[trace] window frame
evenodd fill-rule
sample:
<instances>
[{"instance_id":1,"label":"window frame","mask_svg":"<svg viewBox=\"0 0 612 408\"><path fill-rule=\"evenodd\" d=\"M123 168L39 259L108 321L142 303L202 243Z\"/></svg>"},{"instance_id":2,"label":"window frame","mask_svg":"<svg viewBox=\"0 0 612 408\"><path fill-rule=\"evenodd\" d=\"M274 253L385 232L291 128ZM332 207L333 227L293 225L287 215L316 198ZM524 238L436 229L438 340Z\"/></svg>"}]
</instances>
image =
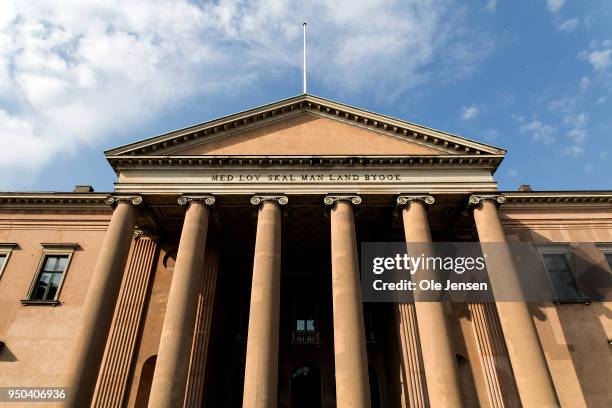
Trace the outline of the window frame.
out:
<instances>
[{"instance_id":1,"label":"window frame","mask_svg":"<svg viewBox=\"0 0 612 408\"><path fill-rule=\"evenodd\" d=\"M12 252L17 245L16 243L0 243L0 255L2 255L6 256L4 263L0 266L0 279L1 279L8 263L10 259Z\"/></svg>"},{"instance_id":2,"label":"window frame","mask_svg":"<svg viewBox=\"0 0 612 408\"><path fill-rule=\"evenodd\" d=\"M71 263L74 252L78 247L78 244L74 243L41 243L43 250L35 273L31 282L25 299L21 300L22 304L27 305L48 305L55 306L60 303L59 298L63 285ZM48 256L67 256L66 266L63 272L53 299L44 300L32 299L36 287L44 268L45 262Z\"/></svg>"},{"instance_id":3,"label":"window frame","mask_svg":"<svg viewBox=\"0 0 612 408\"><path fill-rule=\"evenodd\" d=\"M603 254L605 260L608 264L611 270L612 270L612 263L608 262L607 257L608 255L612 255L612 242L602 242L600 243L596 243L595 245L599 251Z\"/></svg>"},{"instance_id":4,"label":"window frame","mask_svg":"<svg viewBox=\"0 0 612 408\"><path fill-rule=\"evenodd\" d=\"M545 273L551 286L552 292L555 297L552 302L556 304L573 303L583 303L590 304L591 302L579 289L576 282L576 277L571 258L571 250L573 247L571 243L549 243L542 245L536 245L537 251ZM573 278L575 287L574 288L579 297L575 299L567 299L557 298L558 294L554 291L554 283L551 274L546 268L546 263L544 259L544 255L563 255Z\"/></svg>"}]
</instances>

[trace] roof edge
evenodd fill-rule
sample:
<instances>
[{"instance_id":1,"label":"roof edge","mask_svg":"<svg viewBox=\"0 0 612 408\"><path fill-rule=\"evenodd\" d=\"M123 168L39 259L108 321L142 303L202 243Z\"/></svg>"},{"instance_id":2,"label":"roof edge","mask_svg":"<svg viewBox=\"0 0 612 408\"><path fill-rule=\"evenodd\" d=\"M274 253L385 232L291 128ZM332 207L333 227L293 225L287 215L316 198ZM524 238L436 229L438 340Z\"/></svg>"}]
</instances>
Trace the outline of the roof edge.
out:
<instances>
[{"instance_id":1,"label":"roof edge","mask_svg":"<svg viewBox=\"0 0 612 408\"><path fill-rule=\"evenodd\" d=\"M397 133L401 131L404 135L439 148L443 147L451 150L447 147L452 144L455 150L462 149L466 152L505 155L507 150L463 137L381 114L309 94L299 95L207 121L199 124L193 125L111 149L104 152L107 157L143 153L149 149L153 151L166 148L169 142L175 145L187 142L192 142L196 139L222 133L227 130L253 123L258 120L265 120L268 113L273 117L278 111L282 114L295 111L294 104L299 104L297 109L306 111L313 110L321 114L338 117L341 113L347 120L379 129L390 132ZM308 106L302 106L302 102L307 102Z\"/></svg>"}]
</instances>

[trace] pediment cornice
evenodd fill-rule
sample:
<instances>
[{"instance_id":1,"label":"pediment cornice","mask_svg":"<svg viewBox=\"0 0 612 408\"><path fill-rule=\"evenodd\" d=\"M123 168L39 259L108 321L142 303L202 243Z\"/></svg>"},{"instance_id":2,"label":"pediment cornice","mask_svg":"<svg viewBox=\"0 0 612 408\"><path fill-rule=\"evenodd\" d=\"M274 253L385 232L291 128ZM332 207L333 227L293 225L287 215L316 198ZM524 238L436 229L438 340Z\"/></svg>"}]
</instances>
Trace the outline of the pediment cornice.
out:
<instances>
[{"instance_id":1,"label":"pediment cornice","mask_svg":"<svg viewBox=\"0 0 612 408\"><path fill-rule=\"evenodd\" d=\"M174 152L187 146L211 140L240 131L268 124L297 114L306 113L329 118L401 139L435 149L443 155L466 156L505 156L505 150L454 135L350 106L311 95L304 94L298 96L238 113L113 149L105 153L112 165L113 158L129 156L139 157L144 156L172 156Z\"/></svg>"},{"instance_id":2,"label":"pediment cornice","mask_svg":"<svg viewBox=\"0 0 612 408\"><path fill-rule=\"evenodd\" d=\"M407 156L403 155L391 156L254 156L150 156L146 155L138 156L112 156L107 158L114 169L137 168L194 168L202 168L206 169L223 167L240 168L270 167L281 168L310 168L343 167L357 168L361 167L382 168L398 167L435 168L461 167L478 168L484 168L493 171L497 168L503 159L503 155L496 155L483 154L479 155L447 155L425 156Z\"/></svg>"}]
</instances>

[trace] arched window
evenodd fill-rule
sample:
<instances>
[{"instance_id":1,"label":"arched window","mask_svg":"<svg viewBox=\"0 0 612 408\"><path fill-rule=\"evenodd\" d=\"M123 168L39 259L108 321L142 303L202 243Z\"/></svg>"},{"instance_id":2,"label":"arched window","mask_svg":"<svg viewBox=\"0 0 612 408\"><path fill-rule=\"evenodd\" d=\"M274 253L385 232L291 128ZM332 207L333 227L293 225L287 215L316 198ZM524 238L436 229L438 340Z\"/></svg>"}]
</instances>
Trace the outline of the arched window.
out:
<instances>
[{"instance_id":1,"label":"arched window","mask_svg":"<svg viewBox=\"0 0 612 408\"><path fill-rule=\"evenodd\" d=\"M163 264L165 269L169 272L173 273L176 261L177 255L177 249L174 249L167 252L163 259Z\"/></svg>"},{"instance_id":2,"label":"arched window","mask_svg":"<svg viewBox=\"0 0 612 408\"><path fill-rule=\"evenodd\" d=\"M142 367L137 393L135 404L135 408L146 408L148 405L148 403L155 367L157 355L153 355L147 359L144 363Z\"/></svg>"}]
</instances>

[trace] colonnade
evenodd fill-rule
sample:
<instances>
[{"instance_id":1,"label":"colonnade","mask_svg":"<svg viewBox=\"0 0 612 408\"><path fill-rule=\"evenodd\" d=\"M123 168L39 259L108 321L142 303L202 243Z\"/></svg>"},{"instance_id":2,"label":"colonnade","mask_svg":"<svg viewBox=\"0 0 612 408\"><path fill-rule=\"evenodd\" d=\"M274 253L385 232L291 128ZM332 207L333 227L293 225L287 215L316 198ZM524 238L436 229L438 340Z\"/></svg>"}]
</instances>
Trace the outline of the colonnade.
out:
<instances>
[{"instance_id":1,"label":"colonnade","mask_svg":"<svg viewBox=\"0 0 612 408\"><path fill-rule=\"evenodd\" d=\"M179 204L187 207L173 276L170 288L149 400L149 407L181 406L184 396L196 315L198 284L202 278L210 208L216 199L208 195L180 196ZM353 207L362 203L359 195L328 195L323 200L330 210L333 317L336 395L338 408L364 408L370 406L368 367ZM250 306L243 401L243 408L272 407L277 405L281 258L281 206L289 202L284 195L255 195L250 202L258 207L258 215ZM67 371L66 383L69 388L69 407L87 406L92 396L113 312L112 306L116 299L136 220L136 206L143 201L139 196L115 196L108 201L116 206L91 281L81 316L77 339ZM418 375L417 357L422 358L427 391L411 398L411 406L462 407L460 384L445 305L439 302L416 302L412 305L397 305L398 328L413 328L413 337L407 332L400 333L400 353L407 378ZM535 327L526 304L521 302L498 302L497 308L522 404L527 407L556 407L558 402ZM406 243L431 243L426 207L435 201L429 195L400 195L396 202L401 206ZM481 242L506 242L497 210L501 195L471 195L475 225ZM421 356L414 356L414 340L419 342Z\"/></svg>"}]
</instances>

